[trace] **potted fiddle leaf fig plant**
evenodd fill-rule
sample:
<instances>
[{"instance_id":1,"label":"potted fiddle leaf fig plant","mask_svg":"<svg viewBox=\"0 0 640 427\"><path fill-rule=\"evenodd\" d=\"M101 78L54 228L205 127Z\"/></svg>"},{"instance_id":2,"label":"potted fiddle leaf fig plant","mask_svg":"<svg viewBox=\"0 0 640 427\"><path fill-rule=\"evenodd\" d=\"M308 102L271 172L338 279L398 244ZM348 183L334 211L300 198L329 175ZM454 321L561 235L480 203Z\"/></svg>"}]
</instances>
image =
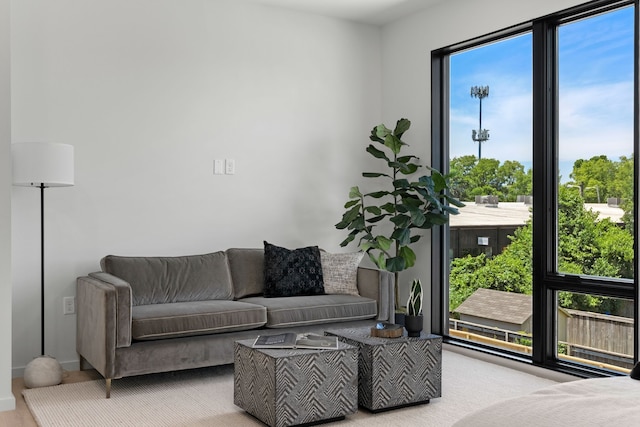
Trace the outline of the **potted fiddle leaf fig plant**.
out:
<instances>
[{"instance_id":1,"label":"potted fiddle leaf fig plant","mask_svg":"<svg viewBox=\"0 0 640 427\"><path fill-rule=\"evenodd\" d=\"M415 278L412 283L407 304L407 311L405 317L405 321L404 325L409 337L418 337L423 328L423 316L422 312L423 296L421 281Z\"/></svg>"},{"instance_id":2,"label":"potted fiddle leaf fig plant","mask_svg":"<svg viewBox=\"0 0 640 427\"><path fill-rule=\"evenodd\" d=\"M359 246L378 268L395 273L395 288L396 310L401 311L398 303L399 289L399 272L414 266L417 256L411 247L422 238L421 232L447 223L449 214L459 214L457 207L465 206L460 201L449 195L448 177L431 167L419 164L419 158L414 155L404 155L401 150L409 145L401 140L411 123L408 119L403 118L397 121L395 128L391 130L381 123L372 129L369 139L372 141L365 150L386 165L386 172L363 172L362 177L376 179L379 186L370 192L363 193L358 186L352 187L349 193L349 200L344 206L346 210L336 228L349 230L348 236L340 245L344 247L359 237ZM427 172L416 178L418 171Z\"/></svg>"}]
</instances>

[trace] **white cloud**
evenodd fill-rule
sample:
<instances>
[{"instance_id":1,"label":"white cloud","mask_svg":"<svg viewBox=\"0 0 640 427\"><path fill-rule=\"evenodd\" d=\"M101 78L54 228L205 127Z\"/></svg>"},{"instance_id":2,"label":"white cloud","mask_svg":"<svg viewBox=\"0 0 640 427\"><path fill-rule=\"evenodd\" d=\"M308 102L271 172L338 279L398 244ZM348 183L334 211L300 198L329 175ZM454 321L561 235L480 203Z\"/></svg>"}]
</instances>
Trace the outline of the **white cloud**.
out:
<instances>
[{"instance_id":1,"label":"white cloud","mask_svg":"<svg viewBox=\"0 0 640 427\"><path fill-rule=\"evenodd\" d=\"M633 82L623 82L579 87L561 88L559 118L560 162L572 162L576 160L604 154L613 160L633 153ZM517 160L523 163L532 161L532 105L531 93L517 89L519 85L496 85L498 90L491 93L492 97L483 100L483 128L490 130L490 138L482 147L482 156L503 160ZM471 99L462 107L451 110L451 157L458 157L464 155L477 155L478 148L471 138L471 131L478 128L478 100ZM508 78L500 76L495 80L509 82Z\"/></svg>"}]
</instances>

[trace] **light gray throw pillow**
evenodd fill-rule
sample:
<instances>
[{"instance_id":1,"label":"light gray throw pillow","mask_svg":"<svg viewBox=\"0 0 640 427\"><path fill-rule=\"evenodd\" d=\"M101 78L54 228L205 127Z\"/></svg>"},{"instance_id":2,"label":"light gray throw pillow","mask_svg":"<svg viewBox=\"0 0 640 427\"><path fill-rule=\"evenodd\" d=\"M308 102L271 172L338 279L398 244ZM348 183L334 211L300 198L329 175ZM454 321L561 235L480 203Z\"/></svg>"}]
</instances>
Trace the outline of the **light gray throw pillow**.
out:
<instances>
[{"instance_id":1,"label":"light gray throw pillow","mask_svg":"<svg viewBox=\"0 0 640 427\"><path fill-rule=\"evenodd\" d=\"M333 254L322 251L320 252L323 274L325 294L338 294L359 295L357 284L357 275L358 267L364 255L364 252L345 253Z\"/></svg>"}]
</instances>

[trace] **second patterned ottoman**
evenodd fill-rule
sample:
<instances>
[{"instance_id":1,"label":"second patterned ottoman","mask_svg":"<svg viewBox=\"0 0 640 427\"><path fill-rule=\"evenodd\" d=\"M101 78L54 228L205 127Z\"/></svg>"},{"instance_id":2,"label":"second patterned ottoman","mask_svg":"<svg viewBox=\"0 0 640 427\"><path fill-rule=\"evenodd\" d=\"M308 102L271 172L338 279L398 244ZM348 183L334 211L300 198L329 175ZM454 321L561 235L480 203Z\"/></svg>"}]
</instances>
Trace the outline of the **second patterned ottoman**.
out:
<instances>
[{"instance_id":1,"label":"second patterned ottoman","mask_svg":"<svg viewBox=\"0 0 640 427\"><path fill-rule=\"evenodd\" d=\"M420 337L411 338L406 335L396 338L387 338L371 337L370 327L358 328L331 329L325 332L326 335L333 335L343 342L359 347L359 404L372 411L377 411L421 403L428 403L431 398L441 397L442 349L442 336L421 333Z\"/></svg>"}]
</instances>

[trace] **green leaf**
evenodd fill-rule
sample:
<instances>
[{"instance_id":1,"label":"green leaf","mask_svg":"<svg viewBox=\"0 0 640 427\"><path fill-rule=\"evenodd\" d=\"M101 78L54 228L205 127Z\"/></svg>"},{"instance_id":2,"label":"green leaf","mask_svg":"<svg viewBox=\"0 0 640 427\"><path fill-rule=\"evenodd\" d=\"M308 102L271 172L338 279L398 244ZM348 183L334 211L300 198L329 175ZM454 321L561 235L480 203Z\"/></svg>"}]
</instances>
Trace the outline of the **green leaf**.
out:
<instances>
[{"instance_id":1,"label":"green leaf","mask_svg":"<svg viewBox=\"0 0 640 427\"><path fill-rule=\"evenodd\" d=\"M343 229L349 226L351 226L354 221L360 214L360 205L353 207L343 214L342 220L334 226L338 229ZM354 227L349 227L352 228Z\"/></svg>"},{"instance_id":2,"label":"green leaf","mask_svg":"<svg viewBox=\"0 0 640 427\"><path fill-rule=\"evenodd\" d=\"M372 217L368 219L367 220L368 223L375 223L380 221L388 216L388 214L383 214L385 215L381 215L373 217Z\"/></svg>"},{"instance_id":3,"label":"green leaf","mask_svg":"<svg viewBox=\"0 0 640 427\"><path fill-rule=\"evenodd\" d=\"M423 212L419 210L411 210L410 212L411 216L411 220L414 225L418 227L420 227L425 223L426 219L426 218Z\"/></svg>"},{"instance_id":4,"label":"green leaf","mask_svg":"<svg viewBox=\"0 0 640 427\"><path fill-rule=\"evenodd\" d=\"M431 176L434 183L434 189L437 193L441 191L447 187L446 181L442 174L441 174L435 170L432 170L432 174Z\"/></svg>"},{"instance_id":5,"label":"green leaf","mask_svg":"<svg viewBox=\"0 0 640 427\"><path fill-rule=\"evenodd\" d=\"M377 236L375 239L379 246L382 250L387 251L390 249L391 245L393 242L389 239L383 236Z\"/></svg>"},{"instance_id":6,"label":"green leaf","mask_svg":"<svg viewBox=\"0 0 640 427\"><path fill-rule=\"evenodd\" d=\"M416 255L412 249L408 246L401 246L399 250L399 256L401 256L405 261L405 268L409 268L415 265L416 257Z\"/></svg>"},{"instance_id":7,"label":"green leaf","mask_svg":"<svg viewBox=\"0 0 640 427\"><path fill-rule=\"evenodd\" d=\"M370 213L374 215L380 215L382 212L380 208L376 206L369 206L365 208L365 211Z\"/></svg>"},{"instance_id":8,"label":"green leaf","mask_svg":"<svg viewBox=\"0 0 640 427\"><path fill-rule=\"evenodd\" d=\"M394 130L394 135L398 137L399 138L401 138L404 133L410 128L411 123L408 119L404 118L402 118L397 121L396 126Z\"/></svg>"},{"instance_id":9,"label":"green leaf","mask_svg":"<svg viewBox=\"0 0 640 427\"><path fill-rule=\"evenodd\" d=\"M401 156L396 159L399 162L407 164L411 159L419 159L419 157L412 155L407 155L405 156ZM415 165L419 167L421 166L417 165Z\"/></svg>"},{"instance_id":10,"label":"green leaf","mask_svg":"<svg viewBox=\"0 0 640 427\"><path fill-rule=\"evenodd\" d=\"M382 137L382 138L377 135L377 126L374 126L371 131L370 138L369 136L370 140L371 140L375 142L384 143L384 137Z\"/></svg>"},{"instance_id":11,"label":"green leaf","mask_svg":"<svg viewBox=\"0 0 640 427\"><path fill-rule=\"evenodd\" d=\"M350 222L354 220L359 214L360 216L360 206L358 205L353 207L346 212L343 216L343 221Z\"/></svg>"},{"instance_id":12,"label":"green leaf","mask_svg":"<svg viewBox=\"0 0 640 427\"><path fill-rule=\"evenodd\" d=\"M445 195L445 199L451 204L452 204L457 207L464 207L465 205L464 203L455 198L448 195Z\"/></svg>"},{"instance_id":13,"label":"green leaf","mask_svg":"<svg viewBox=\"0 0 640 427\"><path fill-rule=\"evenodd\" d=\"M394 223L397 228L404 228L409 227L410 223L411 225L411 220L410 216L406 215L398 215L391 218L390 217L390 221Z\"/></svg>"},{"instance_id":14,"label":"green leaf","mask_svg":"<svg viewBox=\"0 0 640 427\"><path fill-rule=\"evenodd\" d=\"M397 160L395 161L389 161L388 164L389 167L395 169L399 172L405 175L409 175L415 173L419 167L418 165L411 163L405 163Z\"/></svg>"},{"instance_id":15,"label":"green leaf","mask_svg":"<svg viewBox=\"0 0 640 427\"><path fill-rule=\"evenodd\" d=\"M366 252L370 249L374 247L373 246L370 242L366 241L366 242L361 244L360 247L361 250L365 252Z\"/></svg>"},{"instance_id":16,"label":"green leaf","mask_svg":"<svg viewBox=\"0 0 640 427\"><path fill-rule=\"evenodd\" d=\"M376 148L372 145L370 144L366 149L366 151L373 155L373 156L377 158L382 159L389 161L389 160L385 153L382 151ZM380 140L381 143L384 143L384 140Z\"/></svg>"},{"instance_id":17,"label":"green leaf","mask_svg":"<svg viewBox=\"0 0 640 427\"><path fill-rule=\"evenodd\" d=\"M360 200L358 199L353 199L355 200L351 200L346 203L345 202L344 208L347 209L348 209L360 203Z\"/></svg>"},{"instance_id":18,"label":"green leaf","mask_svg":"<svg viewBox=\"0 0 640 427\"><path fill-rule=\"evenodd\" d=\"M380 176L390 177L390 176L384 173L368 172L363 172L362 175L364 177L371 178L382 177Z\"/></svg>"},{"instance_id":19,"label":"green leaf","mask_svg":"<svg viewBox=\"0 0 640 427\"><path fill-rule=\"evenodd\" d=\"M356 218L349 224L348 229L361 231L365 229L365 221L364 216L360 215Z\"/></svg>"},{"instance_id":20,"label":"green leaf","mask_svg":"<svg viewBox=\"0 0 640 427\"><path fill-rule=\"evenodd\" d=\"M424 202L424 201L413 195L408 195L402 199L402 203L407 206L408 210L415 209L419 209L423 206Z\"/></svg>"},{"instance_id":21,"label":"green leaf","mask_svg":"<svg viewBox=\"0 0 640 427\"><path fill-rule=\"evenodd\" d=\"M378 124L380 125L376 126L372 132L378 138L385 140L387 136L391 134L391 130L387 128L384 124Z\"/></svg>"},{"instance_id":22,"label":"green leaf","mask_svg":"<svg viewBox=\"0 0 640 427\"><path fill-rule=\"evenodd\" d=\"M336 229L337 229L341 230L346 228L350 223L351 222L340 221L339 223L335 224Z\"/></svg>"},{"instance_id":23,"label":"green leaf","mask_svg":"<svg viewBox=\"0 0 640 427\"><path fill-rule=\"evenodd\" d=\"M402 146L407 144L402 142L399 138L391 134L390 134L385 137L384 144L387 147L396 155L401 151Z\"/></svg>"},{"instance_id":24,"label":"green leaf","mask_svg":"<svg viewBox=\"0 0 640 427\"><path fill-rule=\"evenodd\" d=\"M348 236L345 240L340 243L340 246L343 247L347 245L352 241L354 240L355 236L356 235L352 233L348 235Z\"/></svg>"},{"instance_id":25,"label":"green leaf","mask_svg":"<svg viewBox=\"0 0 640 427\"><path fill-rule=\"evenodd\" d=\"M433 226L446 224L448 222L448 218L446 215L433 213L428 213L424 216L426 217L426 221L425 222L420 228L426 229L427 228L432 228Z\"/></svg>"},{"instance_id":26,"label":"green leaf","mask_svg":"<svg viewBox=\"0 0 640 427\"><path fill-rule=\"evenodd\" d=\"M406 179L398 179L394 181L393 180L393 184L394 188L410 188L409 181Z\"/></svg>"},{"instance_id":27,"label":"green leaf","mask_svg":"<svg viewBox=\"0 0 640 427\"><path fill-rule=\"evenodd\" d=\"M396 209L394 204L390 202L388 202L379 207L387 212L392 213L392 214L396 212Z\"/></svg>"},{"instance_id":28,"label":"green leaf","mask_svg":"<svg viewBox=\"0 0 640 427\"><path fill-rule=\"evenodd\" d=\"M362 196L358 186L355 186L350 188L349 197L351 199L357 198L361 198Z\"/></svg>"},{"instance_id":29,"label":"green leaf","mask_svg":"<svg viewBox=\"0 0 640 427\"><path fill-rule=\"evenodd\" d=\"M382 253L377 257L373 254L371 252L367 252L371 260L379 269L383 270L387 269L386 268L384 256Z\"/></svg>"},{"instance_id":30,"label":"green leaf","mask_svg":"<svg viewBox=\"0 0 640 427\"><path fill-rule=\"evenodd\" d=\"M401 213L402 214L409 212L409 211L405 205L401 204L397 204L396 207L397 212Z\"/></svg>"},{"instance_id":31,"label":"green leaf","mask_svg":"<svg viewBox=\"0 0 640 427\"><path fill-rule=\"evenodd\" d=\"M397 229L392 233L391 238L396 240L400 245L405 246L409 244L410 244L410 229L408 228L400 228L398 229Z\"/></svg>"},{"instance_id":32,"label":"green leaf","mask_svg":"<svg viewBox=\"0 0 640 427\"><path fill-rule=\"evenodd\" d=\"M444 211L448 212L450 214L455 215L459 214L459 210L458 209L447 205L443 205L442 207Z\"/></svg>"},{"instance_id":33,"label":"green leaf","mask_svg":"<svg viewBox=\"0 0 640 427\"><path fill-rule=\"evenodd\" d=\"M366 196L374 198L380 198L386 196L390 194L388 191L379 191L375 192L369 193L364 196Z\"/></svg>"},{"instance_id":34,"label":"green leaf","mask_svg":"<svg viewBox=\"0 0 640 427\"><path fill-rule=\"evenodd\" d=\"M400 171L402 174L409 175L414 173L418 170L419 166L415 164L406 164L405 167L401 168Z\"/></svg>"},{"instance_id":35,"label":"green leaf","mask_svg":"<svg viewBox=\"0 0 640 427\"><path fill-rule=\"evenodd\" d=\"M397 272L402 271L407 268L406 267L406 262L403 257L397 256L398 257L393 257L386 260L386 267L385 269L391 272Z\"/></svg>"}]
</instances>

